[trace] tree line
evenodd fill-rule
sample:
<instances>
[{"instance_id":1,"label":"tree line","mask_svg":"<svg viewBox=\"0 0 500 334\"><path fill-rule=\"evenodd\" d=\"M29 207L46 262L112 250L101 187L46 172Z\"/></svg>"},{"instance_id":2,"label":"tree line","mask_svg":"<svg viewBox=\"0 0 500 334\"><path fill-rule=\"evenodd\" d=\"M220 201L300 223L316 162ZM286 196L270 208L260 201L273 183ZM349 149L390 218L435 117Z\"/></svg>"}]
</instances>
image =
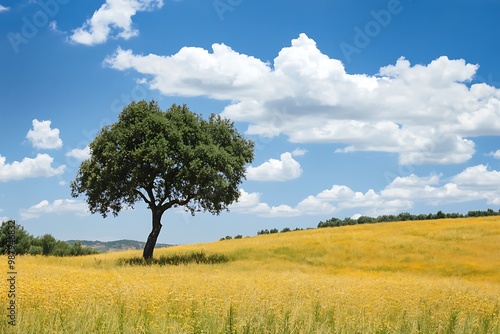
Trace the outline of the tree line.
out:
<instances>
[{"instance_id":1,"label":"tree line","mask_svg":"<svg viewBox=\"0 0 500 334\"><path fill-rule=\"evenodd\" d=\"M377 217L361 216L359 218L355 219L348 217L341 219L333 217L325 221L320 221L316 227L320 228L342 226L350 225L375 223L386 222L406 221L425 220L452 218L482 217L485 216L495 216L500 215L500 211L495 211L490 208L485 211L478 210L474 211L470 211L466 214L454 213L443 213L441 210L434 214L431 213L427 214L419 214L417 215L406 212L400 213L397 215L381 215Z\"/></svg>"},{"instance_id":2,"label":"tree line","mask_svg":"<svg viewBox=\"0 0 500 334\"><path fill-rule=\"evenodd\" d=\"M11 241L9 238L9 231L11 235L12 233L10 229L14 228L14 249L16 254L21 255L29 254L32 255L42 255L46 256L50 255L57 256L75 256L95 254L99 253L92 248L83 246L81 242L77 241L72 244L64 241L58 240L48 233L40 237L35 237L31 235L25 230L23 226L3 221L0 230L0 254L7 254Z\"/></svg>"},{"instance_id":3,"label":"tree line","mask_svg":"<svg viewBox=\"0 0 500 334\"><path fill-rule=\"evenodd\" d=\"M451 218L483 217L490 216L496 216L500 215L500 210L495 212L492 208L485 210L478 210L470 211L466 214L454 213L445 213L440 210L436 213L422 214L417 215L406 212L400 213L397 215L381 215L377 217L365 216L361 216L356 219L348 217L341 219L334 217L318 223L317 228L335 227L351 225L367 224L387 222L409 221L422 220L429 220ZM276 228L259 230L256 235L272 234L303 230L303 228L297 228L293 229L286 227L281 230ZM233 239L233 237L227 236L220 239L220 241ZM236 235L234 239L241 239L243 235ZM310 227L306 229L314 229Z\"/></svg>"}]
</instances>

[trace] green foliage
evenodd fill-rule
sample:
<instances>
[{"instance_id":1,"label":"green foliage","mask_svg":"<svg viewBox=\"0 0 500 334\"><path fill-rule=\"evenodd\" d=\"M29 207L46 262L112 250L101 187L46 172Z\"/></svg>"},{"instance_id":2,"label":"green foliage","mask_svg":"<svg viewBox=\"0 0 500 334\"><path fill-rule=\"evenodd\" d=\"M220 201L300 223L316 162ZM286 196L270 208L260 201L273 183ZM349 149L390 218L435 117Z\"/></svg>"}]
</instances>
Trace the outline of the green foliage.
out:
<instances>
[{"instance_id":1,"label":"green foliage","mask_svg":"<svg viewBox=\"0 0 500 334\"><path fill-rule=\"evenodd\" d=\"M469 217L474 217L489 216L493 216L500 215L500 210L497 212L491 209L487 209L486 211L469 211L467 215Z\"/></svg>"},{"instance_id":2,"label":"green foliage","mask_svg":"<svg viewBox=\"0 0 500 334\"><path fill-rule=\"evenodd\" d=\"M42 248L42 254L44 255L48 255L53 253L56 245L57 240L51 235L49 234L44 234L46 235L42 236L40 240Z\"/></svg>"},{"instance_id":3,"label":"green foliage","mask_svg":"<svg viewBox=\"0 0 500 334\"><path fill-rule=\"evenodd\" d=\"M29 254L32 255L42 255L43 251L43 248L41 246L31 245L29 250Z\"/></svg>"},{"instance_id":4,"label":"green foliage","mask_svg":"<svg viewBox=\"0 0 500 334\"><path fill-rule=\"evenodd\" d=\"M237 332L237 325L235 317L236 317L235 312L234 306L231 304L227 313L225 328L224 334L236 334Z\"/></svg>"},{"instance_id":5,"label":"green foliage","mask_svg":"<svg viewBox=\"0 0 500 334\"><path fill-rule=\"evenodd\" d=\"M167 256L163 255L158 258L153 258L149 260L145 260L144 258L136 257L126 259L122 259L118 260L118 265L129 265L133 266L154 265L185 265L193 263L200 264L212 264L225 263L229 261L228 257L222 254L213 254L207 255L202 251L183 254L172 254Z\"/></svg>"},{"instance_id":6,"label":"green foliage","mask_svg":"<svg viewBox=\"0 0 500 334\"><path fill-rule=\"evenodd\" d=\"M119 116L118 122L104 128L90 144L91 158L81 164L75 181L71 183L72 195L76 197L82 194L86 195L89 208L92 213L99 213L105 218L110 211L115 216L125 207L132 207L137 201L144 200L151 209L156 209L162 212L172 207L183 206L193 214L200 211L206 211L217 214L226 209L228 205L239 198L238 186L245 175L245 165L253 160L253 142L244 139L237 131L232 122L213 114L206 120L189 110L187 106L172 105L168 110L162 111L156 102L139 101L129 104Z\"/></svg>"},{"instance_id":7,"label":"green foliage","mask_svg":"<svg viewBox=\"0 0 500 334\"><path fill-rule=\"evenodd\" d=\"M27 233L23 227L17 224L13 221L3 221L0 230L0 254L7 254L9 251L9 249L12 245L11 234L14 234L14 238L13 243L15 253L20 255L27 254L29 251L33 237Z\"/></svg>"},{"instance_id":8,"label":"green foliage","mask_svg":"<svg viewBox=\"0 0 500 334\"><path fill-rule=\"evenodd\" d=\"M164 212L170 208L182 206L193 215L197 212L208 212L215 214L228 210L228 206L240 197L238 186L245 177L246 165L253 160L254 143L244 138L230 121L214 114L207 120L189 110L186 105L181 106L174 104L163 112L155 101L143 101L133 102L124 108L116 123L104 127L90 144L91 158L81 163L75 180L70 184L72 196L85 195L90 213L98 213L105 217L111 212L116 217L123 208L132 208L137 201L144 201L152 212L152 229L144 249L143 256L146 260L152 258L156 241L161 230L161 218Z\"/></svg>"},{"instance_id":9,"label":"green foliage","mask_svg":"<svg viewBox=\"0 0 500 334\"><path fill-rule=\"evenodd\" d=\"M325 221L320 221L317 228L341 226L359 224L364 224L384 222L409 221L418 220L426 220L437 219L454 218L475 217L500 215L500 209L498 212L488 208L486 211L469 211L467 215L465 215L458 213L445 213L440 210L435 214L429 213L428 215L424 214L414 215L407 212L401 213L397 215L382 215L377 217L361 216L357 219L353 219L347 217L342 220L338 218L333 217Z\"/></svg>"},{"instance_id":10,"label":"green foliage","mask_svg":"<svg viewBox=\"0 0 500 334\"><path fill-rule=\"evenodd\" d=\"M8 222L3 222L0 228L0 253L3 254L7 253L10 241L8 240L10 229L14 229L14 236L15 234L14 245L15 253L19 255L29 254L32 255L42 255L46 256L50 255L61 256L67 256L88 255L97 253L94 249L87 247L82 247L81 243L76 243L71 245L64 241L56 240L51 234L46 234L41 237L34 237L27 233L23 227L12 221Z\"/></svg>"}]
</instances>

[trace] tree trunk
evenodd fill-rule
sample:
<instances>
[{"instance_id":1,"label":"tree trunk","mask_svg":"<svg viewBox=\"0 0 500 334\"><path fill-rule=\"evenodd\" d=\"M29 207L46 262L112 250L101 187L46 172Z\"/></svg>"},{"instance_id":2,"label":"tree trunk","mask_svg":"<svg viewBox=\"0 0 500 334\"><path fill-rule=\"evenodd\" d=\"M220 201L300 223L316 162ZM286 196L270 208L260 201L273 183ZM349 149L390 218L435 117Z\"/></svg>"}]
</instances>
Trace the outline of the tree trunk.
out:
<instances>
[{"instance_id":1,"label":"tree trunk","mask_svg":"<svg viewBox=\"0 0 500 334\"><path fill-rule=\"evenodd\" d=\"M161 220L162 212L158 211L159 210L152 209L152 230L148 237L143 253L143 257L146 261L151 260L153 256L153 252L156 245L157 239L160 233L162 227Z\"/></svg>"}]
</instances>

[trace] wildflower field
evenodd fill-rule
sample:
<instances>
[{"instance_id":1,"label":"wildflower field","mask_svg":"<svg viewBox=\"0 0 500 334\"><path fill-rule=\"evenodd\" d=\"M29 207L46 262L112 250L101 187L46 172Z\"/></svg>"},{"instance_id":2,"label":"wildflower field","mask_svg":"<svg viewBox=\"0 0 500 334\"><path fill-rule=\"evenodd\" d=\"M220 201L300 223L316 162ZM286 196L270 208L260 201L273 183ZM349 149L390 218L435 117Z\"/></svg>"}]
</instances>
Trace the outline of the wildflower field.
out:
<instances>
[{"instance_id":1,"label":"wildflower field","mask_svg":"<svg viewBox=\"0 0 500 334\"><path fill-rule=\"evenodd\" d=\"M221 254L230 258L228 263L206 264L134 266L118 264L119 259L140 256L141 252L120 252L70 258L23 256L16 257L17 280L16 293L17 317L15 326L9 325L5 315L0 323L0 333L284 333L500 333L500 217L488 217L387 223L307 230L159 249L155 251L155 256L203 251L207 254ZM9 302L7 293L1 293L0 300L4 315ZM7 273L7 259L4 255L1 260Z\"/></svg>"}]
</instances>

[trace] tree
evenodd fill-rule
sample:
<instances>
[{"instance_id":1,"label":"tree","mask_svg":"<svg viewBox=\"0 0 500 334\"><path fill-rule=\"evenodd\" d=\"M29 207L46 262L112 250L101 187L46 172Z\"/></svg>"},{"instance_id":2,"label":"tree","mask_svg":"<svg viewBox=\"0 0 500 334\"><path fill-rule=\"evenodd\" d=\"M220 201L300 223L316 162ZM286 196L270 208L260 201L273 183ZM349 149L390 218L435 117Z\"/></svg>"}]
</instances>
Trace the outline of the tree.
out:
<instances>
[{"instance_id":1,"label":"tree","mask_svg":"<svg viewBox=\"0 0 500 334\"><path fill-rule=\"evenodd\" d=\"M41 240L42 254L47 256L48 255L52 254L56 246L57 241L53 236L49 234L46 234L42 236L40 240Z\"/></svg>"},{"instance_id":2,"label":"tree","mask_svg":"<svg viewBox=\"0 0 500 334\"><path fill-rule=\"evenodd\" d=\"M177 207L183 207L193 215L197 212L209 212L217 215L224 210L228 210L228 205L238 199L240 194L238 186L245 177L245 165L253 160L253 142L245 139L237 130L232 122L217 115L212 114L207 121L189 110L187 106L173 105L165 111L161 110L155 101L144 101L133 102L124 108L116 123L104 127L90 144L91 157L81 163L76 178L71 184L72 197L84 194L91 213L98 213L105 217L111 212L116 217L123 208L133 207L136 202L143 200L152 212L152 229L144 248L143 256L147 261L152 258L155 245L162 226L161 217L166 210Z\"/></svg>"},{"instance_id":3,"label":"tree","mask_svg":"<svg viewBox=\"0 0 500 334\"><path fill-rule=\"evenodd\" d=\"M15 254L22 255L28 253L30 248L33 237L25 231L24 227L21 226L15 223L16 222L11 220L2 222L0 229L0 254L6 254L14 250ZM11 239L13 234L13 240Z\"/></svg>"}]
</instances>

